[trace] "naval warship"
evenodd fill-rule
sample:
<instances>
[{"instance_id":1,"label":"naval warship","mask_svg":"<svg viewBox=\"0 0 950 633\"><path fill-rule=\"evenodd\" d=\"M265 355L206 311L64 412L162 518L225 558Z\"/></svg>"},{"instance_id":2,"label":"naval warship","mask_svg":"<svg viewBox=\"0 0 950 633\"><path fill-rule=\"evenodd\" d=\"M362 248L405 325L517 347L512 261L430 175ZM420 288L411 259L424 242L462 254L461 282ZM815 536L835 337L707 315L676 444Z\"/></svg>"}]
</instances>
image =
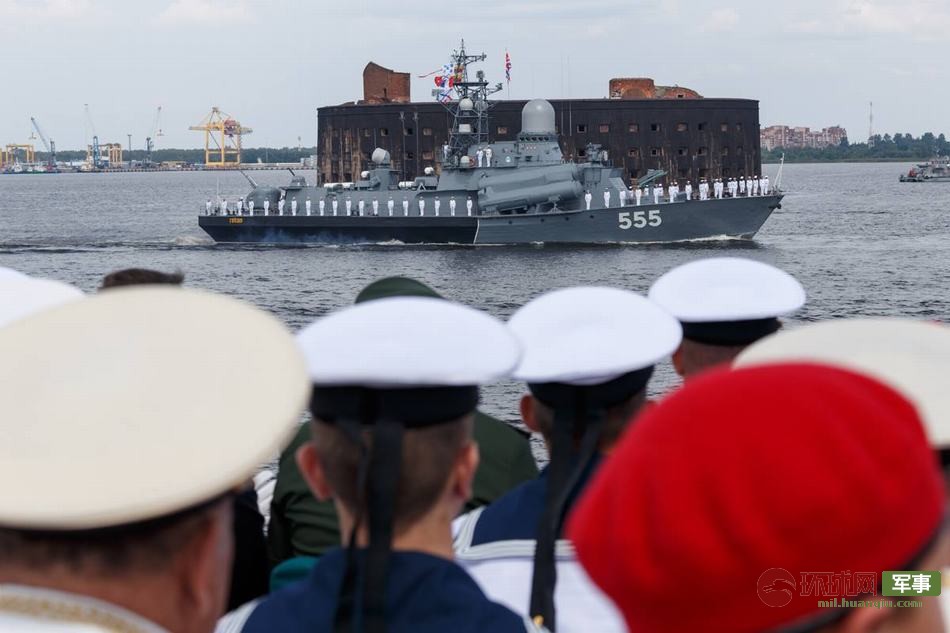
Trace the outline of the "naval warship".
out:
<instances>
[{"instance_id":1,"label":"naval warship","mask_svg":"<svg viewBox=\"0 0 950 633\"><path fill-rule=\"evenodd\" d=\"M648 243L709 239L752 238L780 204L783 194L700 200L664 196L660 202L643 197L637 205L620 172L599 145L588 145L585 163L566 160L559 146L553 106L545 100L532 100L523 107L521 130L515 141L493 142L489 139L490 96L501 89L501 83L491 87L480 69L470 78L468 66L485 60L486 55L467 55L463 44L452 56L449 74L442 83L450 90L437 91L452 120L449 140L442 150L440 174L427 167L425 175L402 183L387 150L376 148L371 157L371 164L357 182L309 185L303 176L294 175L286 187L266 187L254 185L237 209L220 210L214 207L199 217L199 226L218 242L359 244L386 243L427 244ZM658 182L666 173L656 169L637 181L639 187Z\"/></svg>"}]
</instances>

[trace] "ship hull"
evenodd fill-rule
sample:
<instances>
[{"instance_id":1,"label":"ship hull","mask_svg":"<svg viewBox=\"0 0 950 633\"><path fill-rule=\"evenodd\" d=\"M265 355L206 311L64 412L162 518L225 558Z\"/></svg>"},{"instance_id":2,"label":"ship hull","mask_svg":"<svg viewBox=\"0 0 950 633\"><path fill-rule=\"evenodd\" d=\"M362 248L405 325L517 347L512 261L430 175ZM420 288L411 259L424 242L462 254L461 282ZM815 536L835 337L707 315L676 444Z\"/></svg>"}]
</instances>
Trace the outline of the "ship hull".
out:
<instances>
[{"instance_id":1,"label":"ship hull","mask_svg":"<svg viewBox=\"0 0 950 633\"><path fill-rule=\"evenodd\" d=\"M396 242L411 244L434 244L615 243L649 243L728 238L752 239L774 210L780 207L781 195L716 200L634 205L574 211L527 214L452 217L442 216L379 217L369 216L199 216L199 224L216 242L235 243L277 243L358 244Z\"/></svg>"}]
</instances>

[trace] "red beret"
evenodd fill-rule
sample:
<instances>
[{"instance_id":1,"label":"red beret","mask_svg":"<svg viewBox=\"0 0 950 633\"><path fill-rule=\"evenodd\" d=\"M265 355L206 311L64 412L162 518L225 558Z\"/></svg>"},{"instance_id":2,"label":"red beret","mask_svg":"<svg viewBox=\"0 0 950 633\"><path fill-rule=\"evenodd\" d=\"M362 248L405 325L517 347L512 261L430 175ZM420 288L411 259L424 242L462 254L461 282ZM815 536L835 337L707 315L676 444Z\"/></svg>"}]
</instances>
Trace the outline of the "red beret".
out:
<instances>
[{"instance_id":1,"label":"red beret","mask_svg":"<svg viewBox=\"0 0 950 633\"><path fill-rule=\"evenodd\" d=\"M716 371L693 380L637 420L596 475L570 519L568 531L583 567L624 613L630 632L688 631L753 633L828 613L817 606L818 597L792 592L785 606L768 606L759 596L757 584L765 571L782 567L796 580L801 572L874 572L879 593L881 571L904 569L930 544L942 522L945 501L942 479L915 408L897 392L869 378L831 367L799 364Z\"/></svg>"}]
</instances>

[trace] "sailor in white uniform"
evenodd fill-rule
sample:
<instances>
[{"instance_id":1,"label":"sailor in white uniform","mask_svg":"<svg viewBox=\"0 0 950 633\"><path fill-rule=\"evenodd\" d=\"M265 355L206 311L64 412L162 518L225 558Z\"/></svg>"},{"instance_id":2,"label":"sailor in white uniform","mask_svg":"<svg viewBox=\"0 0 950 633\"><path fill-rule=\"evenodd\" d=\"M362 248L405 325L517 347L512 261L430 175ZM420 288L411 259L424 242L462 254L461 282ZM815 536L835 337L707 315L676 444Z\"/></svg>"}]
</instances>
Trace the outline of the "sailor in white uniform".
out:
<instances>
[{"instance_id":1,"label":"sailor in white uniform","mask_svg":"<svg viewBox=\"0 0 950 633\"><path fill-rule=\"evenodd\" d=\"M408 199L404 198L402 201L402 206L404 214L404 216L408 216L409 214L409 203Z\"/></svg>"},{"instance_id":2,"label":"sailor in white uniform","mask_svg":"<svg viewBox=\"0 0 950 633\"><path fill-rule=\"evenodd\" d=\"M609 189L603 192L604 205L605 209L610 207L611 193Z\"/></svg>"},{"instance_id":3,"label":"sailor in white uniform","mask_svg":"<svg viewBox=\"0 0 950 633\"><path fill-rule=\"evenodd\" d=\"M387 206L388 214L391 218L393 216L394 206L394 201L392 197L390 196L387 202Z\"/></svg>"},{"instance_id":4,"label":"sailor in white uniform","mask_svg":"<svg viewBox=\"0 0 950 633\"><path fill-rule=\"evenodd\" d=\"M634 191L635 200L637 206L641 206L641 200L643 195L645 195L646 189L645 186L643 189L637 188Z\"/></svg>"},{"instance_id":5,"label":"sailor in white uniform","mask_svg":"<svg viewBox=\"0 0 950 633\"><path fill-rule=\"evenodd\" d=\"M270 200L269 199L265 199L263 205L264 210L264 214L265 216L269 215L270 204ZM253 201L252 204L252 210L253 208Z\"/></svg>"},{"instance_id":6,"label":"sailor in white uniform","mask_svg":"<svg viewBox=\"0 0 950 633\"><path fill-rule=\"evenodd\" d=\"M209 198L206 203L206 215L211 215L212 213L212 209L213 205L211 199Z\"/></svg>"},{"instance_id":7,"label":"sailor in white uniform","mask_svg":"<svg viewBox=\"0 0 950 633\"><path fill-rule=\"evenodd\" d=\"M292 217L297 215L297 210L298 206L296 197L291 202L291 213Z\"/></svg>"},{"instance_id":8,"label":"sailor in white uniform","mask_svg":"<svg viewBox=\"0 0 950 633\"><path fill-rule=\"evenodd\" d=\"M473 201L471 197L468 197L466 201L466 205L467 213L468 216L472 216L473 212Z\"/></svg>"},{"instance_id":9,"label":"sailor in white uniform","mask_svg":"<svg viewBox=\"0 0 950 633\"><path fill-rule=\"evenodd\" d=\"M763 191L763 195L770 195L771 189L769 178L767 174L763 176L762 181Z\"/></svg>"},{"instance_id":10,"label":"sailor in white uniform","mask_svg":"<svg viewBox=\"0 0 950 633\"><path fill-rule=\"evenodd\" d=\"M306 202L305 203L306 216L311 216L312 204L311 198L307 198Z\"/></svg>"},{"instance_id":11,"label":"sailor in white uniform","mask_svg":"<svg viewBox=\"0 0 950 633\"><path fill-rule=\"evenodd\" d=\"M379 204L378 199L374 198L372 202L373 212L373 217L378 216L378 210Z\"/></svg>"},{"instance_id":12,"label":"sailor in white uniform","mask_svg":"<svg viewBox=\"0 0 950 633\"><path fill-rule=\"evenodd\" d=\"M485 148L486 167L491 167L492 163L493 149L490 147Z\"/></svg>"},{"instance_id":13,"label":"sailor in white uniform","mask_svg":"<svg viewBox=\"0 0 950 633\"><path fill-rule=\"evenodd\" d=\"M672 203L676 201L678 195L679 189L678 184L672 182L668 187L668 194L669 202Z\"/></svg>"},{"instance_id":14,"label":"sailor in white uniform","mask_svg":"<svg viewBox=\"0 0 950 633\"><path fill-rule=\"evenodd\" d=\"M454 217L456 214L456 201L454 197L450 199L449 203L450 211L450 215Z\"/></svg>"},{"instance_id":15,"label":"sailor in white uniform","mask_svg":"<svg viewBox=\"0 0 950 633\"><path fill-rule=\"evenodd\" d=\"M318 203L319 213L320 217L325 215L325 199L320 199Z\"/></svg>"},{"instance_id":16,"label":"sailor in white uniform","mask_svg":"<svg viewBox=\"0 0 950 633\"><path fill-rule=\"evenodd\" d=\"M219 202L219 210L221 215L227 215L228 213L227 204L226 199L220 199Z\"/></svg>"},{"instance_id":17,"label":"sailor in white uniform","mask_svg":"<svg viewBox=\"0 0 950 633\"><path fill-rule=\"evenodd\" d=\"M622 188L619 192L620 207L626 207L627 195L628 193L626 188Z\"/></svg>"},{"instance_id":18,"label":"sailor in white uniform","mask_svg":"<svg viewBox=\"0 0 950 633\"><path fill-rule=\"evenodd\" d=\"M484 154L484 150L482 148L478 148L476 152L477 163L477 167L483 167Z\"/></svg>"},{"instance_id":19,"label":"sailor in white uniform","mask_svg":"<svg viewBox=\"0 0 950 633\"><path fill-rule=\"evenodd\" d=\"M253 200L249 200L251 201L248 201L248 214L252 216L254 215L254 211L255 203ZM267 206L265 202L265 210Z\"/></svg>"},{"instance_id":20,"label":"sailor in white uniform","mask_svg":"<svg viewBox=\"0 0 950 633\"><path fill-rule=\"evenodd\" d=\"M680 342L681 330L676 320L646 298L626 290L598 287L577 287L553 291L528 303L512 315L508 326L520 342L524 353L513 377L527 383L529 392L521 400L522 419L529 428L542 434L552 459L538 478L519 486L491 504L455 521L456 560L465 567L491 598L532 619L537 624L565 633L626 631L621 616L577 564L570 543L561 537L562 521L598 467L601 460L646 402L646 389L655 364L667 358Z\"/></svg>"},{"instance_id":21,"label":"sailor in white uniform","mask_svg":"<svg viewBox=\"0 0 950 633\"><path fill-rule=\"evenodd\" d=\"M688 201L692 200L692 193L693 189L692 185L690 181L687 181L685 185L685 191L686 201Z\"/></svg>"},{"instance_id":22,"label":"sailor in white uniform","mask_svg":"<svg viewBox=\"0 0 950 633\"><path fill-rule=\"evenodd\" d=\"M279 216L283 216L284 214L285 200L283 197L279 199L278 204L278 212Z\"/></svg>"},{"instance_id":23,"label":"sailor in white uniform","mask_svg":"<svg viewBox=\"0 0 950 633\"><path fill-rule=\"evenodd\" d=\"M420 197L418 200L418 205L419 213L420 217L425 215L425 210L426 202L424 198Z\"/></svg>"},{"instance_id":24,"label":"sailor in white uniform","mask_svg":"<svg viewBox=\"0 0 950 633\"><path fill-rule=\"evenodd\" d=\"M797 311L804 305L806 296L802 285L791 275L770 265L750 259L731 257L718 257L692 261L670 270L654 282L649 291L649 297L679 320L683 328L683 341L672 357L674 370L686 380L710 368L729 364L748 345L779 330L781 325L778 317Z\"/></svg>"},{"instance_id":25,"label":"sailor in white uniform","mask_svg":"<svg viewBox=\"0 0 950 633\"><path fill-rule=\"evenodd\" d=\"M585 199L586 210L590 210L592 201L592 195L591 193L588 189L586 192L585 190L584 201Z\"/></svg>"},{"instance_id":26,"label":"sailor in white uniform","mask_svg":"<svg viewBox=\"0 0 950 633\"><path fill-rule=\"evenodd\" d=\"M363 199L358 200L358 215L362 217L363 216L365 215L365 203Z\"/></svg>"},{"instance_id":27,"label":"sailor in white uniform","mask_svg":"<svg viewBox=\"0 0 950 633\"><path fill-rule=\"evenodd\" d=\"M434 205L435 215L438 216L440 215L441 199L437 196L434 201Z\"/></svg>"},{"instance_id":28,"label":"sailor in white uniform","mask_svg":"<svg viewBox=\"0 0 950 633\"><path fill-rule=\"evenodd\" d=\"M20 457L0 460L0 477L24 490L0 496L0 631L40 633L152 633L212 631L228 591L234 543L232 509L236 492L293 432L310 391L303 359L286 327L270 314L230 298L182 288L153 287L102 293L28 316L12 328L0 328L0 381L0 430L5 450ZM210 376L227 384L253 384L265 391L242 394L207 387ZM257 345L237 348L227 342L246 335Z\"/></svg>"},{"instance_id":29,"label":"sailor in white uniform","mask_svg":"<svg viewBox=\"0 0 950 633\"><path fill-rule=\"evenodd\" d=\"M351 216L352 203L351 198L347 197L345 201L345 206L346 214L347 216Z\"/></svg>"},{"instance_id":30,"label":"sailor in white uniform","mask_svg":"<svg viewBox=\"0 0 950 633\"><path fill-rule=\"evenodd\" d=\"M337 216L338 214L338 200L335 196L332 202L332 206L333 216Z\"/></svg>"},{"instance_id":31,"label":"sailor in white uniform","mask_svg":"<svg viewBox=\"0 0 950 633\"><path fill-rule=\"evenodd\" d=\"M738 180L738 193L742 195L746 195L747 183L746 178L740 177Z\"/></svg>"},{"instance_id":32,"label":"sailor in white uniform","mask_svg":"<svg viewBox=\"0 0 950 633\"><path fill-rule=\"evenodd\" d=\"M653 184L653 190L654 204L659 204L663 191L662 186L658 184Z\"/></svg>"}]
</instances>

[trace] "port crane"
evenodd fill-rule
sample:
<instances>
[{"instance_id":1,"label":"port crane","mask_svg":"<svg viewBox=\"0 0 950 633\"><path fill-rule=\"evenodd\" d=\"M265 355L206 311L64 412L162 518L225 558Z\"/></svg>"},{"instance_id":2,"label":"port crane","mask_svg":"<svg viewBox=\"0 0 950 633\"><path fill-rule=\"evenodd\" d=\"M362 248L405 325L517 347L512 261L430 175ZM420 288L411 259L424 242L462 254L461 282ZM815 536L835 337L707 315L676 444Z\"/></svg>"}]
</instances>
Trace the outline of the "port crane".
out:
<instances>
[{"instance_id":1,"label":"port crane","mask_svg":"<svg viewBox=\"0 0 950 633\"><path fill-rule=\"evenodd\" d=\"M144 164L147 168L152 165L151 154L155 146L155 139L164 136L161 126L161 120L162 106L158 106L151 129L150 135L146 139L146 147L145 145L146 154Z\"/></svg>"},{"instance_id":2,"label":"port crane","mask_svg":"<svg viewBox=\"0 0 950 633\"><path fill-rule=\"evenodd\" d=\"M205 167L220 167L237 166L241 164L242 136L251 133L252 129L243 126L233 117L223 112L217 107L213 107L211 112L198 126L190 126L190 130L205 132Z\"/></svg>"},{"instance_id":3,"label":"port crane","mask_svg":"<svg viewBox=\"0 0 950 633\"><path fill-rule=\"evenodd\" d=\"M48 138L42 131L35 117L31 117L31 122L36 134L42 142L48 153L47 164L48 171L55 170L56 168L56 153L55 142L52 138Z\"/></svg>"},{"instance_id":4,"label":"port crane","mask_svg":"<svg viewBox=\"0 0 950 633\"><path fill-rule=\"evenodd\" d=\"M87 152L86 163L96 170L101 169L103 164L99 142L91 116L89 109L89 105L85 103L84 107L85 111L86 123L88 127L92 132L92 144L87 146Z\"/></svg>"}]
</instances>

